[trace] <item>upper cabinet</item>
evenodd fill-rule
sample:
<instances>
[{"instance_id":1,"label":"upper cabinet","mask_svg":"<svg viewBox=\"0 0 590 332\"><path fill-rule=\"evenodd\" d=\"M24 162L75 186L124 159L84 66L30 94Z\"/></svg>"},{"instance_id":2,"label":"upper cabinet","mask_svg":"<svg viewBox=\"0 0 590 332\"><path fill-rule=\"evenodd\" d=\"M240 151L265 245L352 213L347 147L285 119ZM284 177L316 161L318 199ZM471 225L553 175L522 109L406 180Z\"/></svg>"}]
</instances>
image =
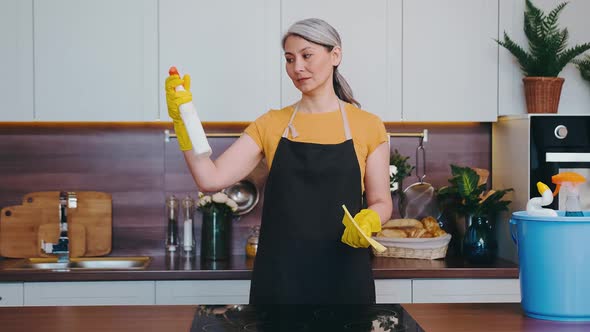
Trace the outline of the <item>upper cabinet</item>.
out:
<instances>
[{"instance_id":1,"label":"upper cabinet","mask_svg":"<svg viewBox=\"0 0 590 332\"><path fill-rule=\"evenodd\" d=\"M498 0L412 0L403 2L403 121L497 121L498 88L498 46L494 40L498 34Z\"/></svg>"},{"instance_id":2,"label":"upper cabinet","mask_svg":"<svg viewBox=\"0 0 590 332\"><path fill-rule=\"evenodd\" d=\"M0 2L0 121L32 121L34 116L34 106L33 102L34 94L33 59L33 20L32 0L5 0Z\"/></svg>"},{"instance_id":3,"label":"upper cabinet","mask_svg":"<svg viewBox=\"0 0 590 332\"><path fill-rule=\"evenodd\" d=\"M200 0L179 0L175 1L159 1L160 48L159 70L160 118L168 121L164 89L164 84L170 66L176 66L181 75L190 74L193 100L202 121L252 121L270 109L280 107L280 2L275 0L254 0L250 1L232 0L205 1Z\"/></svg>"},{"instance_id":4,"label":"upper cabinet","mask_svg":"<svg viewBox=\"0 0 590 332\"><path fill-rule=\"evenodd\" d=\"M85 1L53 0L51 1L34 1L34 81L35 119L42 121L150 121L158 118L158 79L157 72L158 60L157 0L89 0Z\"/></svg>"},{"instance_id":5,"label":"upper cabinet","mask_svg":"<svg viewBox=\"0 0 590 332\"><path fill-rule=\"evenodd\" d=\"M299 20L312 17L322 18L338 31L342 40L343 59L339 69L353 90L354 96L361 104L362 108L381 117L385 121L401 121L401 31L402 25L401 10L402 0L350 1L326 0L321 1L309 0L283 0L281 8L281 36L274 41L280 46L280 39L292 24ZM284 68L285 60L281 55L281 106L287 106L300 99L300 94L289 78Z\"/></svg>"},{"instance_id":6,"label":"upper cabinet","mask_svg":"<svg viewBox=\"0 0 590 332\"><path fill-rule=\"evenodd\" d=\"M253 121L271 108L280 108L296 102L301 96L287 75L281 41L283 35L294 22L309 17L322 18L335 27L342 37L343 59L339 69L350 85L362 108L389 122L481 122L496 121L498 115L526 114L521 72L514 57L494 41L505 31L521 45L528 46L523 31L524 0L381 0L365 1L311 0L165 0L87 0L83 1L63 0L42 1L26 0L0 0L0 121L168 121L164 85L169 66L176 66L182 74L191 74L193 99L202 121ZM569 64L560 75L565 78L559 111L563 114L590 114L590 84L582 79L576 66ZM586 13L590 12L590 1L572 0L560 15L560 27L570 29L570 46L590 41L590 31ZM535 4L548 12L562 0L534 0Z\"/></svg>"},{"instance_id":7,"label":"upper cabinet","mask_svg":"<svg viewBox=\"0 0 590 332\"><path fill-rule=\"evenodd\" d=\"M523 76L520 70L519 65L514 56L504 48L500 48L499 57L499 115L527 114L522 80ZM579 70L572 64L568 64L558 76L565 79L560 100L558 114L590 114L590 84L581 78ZM567 28L569 33L568 48L578 44L590 42L590 25L588 17L590 10L590 1L580 0L571 0L562 11L559 17L559 29ZM499 30L501 37L506 32L511 38L528 51L527 40L523 29L524 21L525 1L500 0ZM547 13L564 1L560 0L534 0L534 4Z\"/></svg>"}]
</instances>

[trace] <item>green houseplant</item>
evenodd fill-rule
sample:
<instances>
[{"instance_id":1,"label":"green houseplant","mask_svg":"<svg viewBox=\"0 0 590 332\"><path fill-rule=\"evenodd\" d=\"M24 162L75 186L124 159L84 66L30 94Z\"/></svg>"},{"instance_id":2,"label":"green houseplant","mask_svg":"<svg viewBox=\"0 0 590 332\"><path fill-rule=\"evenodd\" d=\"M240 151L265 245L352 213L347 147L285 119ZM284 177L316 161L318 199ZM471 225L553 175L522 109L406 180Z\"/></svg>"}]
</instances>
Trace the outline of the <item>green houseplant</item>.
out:
<instances>
[{"instance_id":1,"label":"green houseplant","mask_svg":"<svg viewBox=\"0 0 590 332\"><path fill-rule=\"evenodd\" d=\"M487 190L487 178L489 174L488 170L451 165L452 176L449 181L451 185L440 188L437 193L437 199L448 208L452 209L464 218L464 227L458 229L461 240L460 248L465 259L472 263L491 263L497 256L497 242L493 220L498 212L507 210L511 201L503 199L505 194L513 190L512 188L497 190Z\"/></svg>"},{"instance_id":2,"label":"green houseplant","mask_svg":"<svg viewBox=\"0 0 590 332\"><path fill-rule=\"evenodd\" d=\"M529 52L515 42L504 31L504 41L496 40L497 43L507 49L511 54L515 56L525 77L523 79L528 113L557 113L558 106L564 79L557 76L565 66L590 48L590 43L586 43L567 48L567 42L569 35L567 28L559 29L558 19L560 14L568 3L561 3L547 14L533 4L530 0L526 0L526 7L524 15L524 31L528 40Z\"/></svg>"},{"instance_id":3,"label":"green houseplant","mask_svg":"<svg viewBox=\"0 0 590 332\"><path fill-rule=\"evenodd\" d=\"M587 56L583 59L574 61L577 67L580 71L581 76L586 80L590 82L590 55L585 55Z\"/></svg>"},{"instance_id":4,"label":"green houseplant","mask_svg":"<svg viewBox=\"0 0 590 332\"><path fill-rule=\"evenodd\" d=\"M403 190L402 185L404 179L409 176L414 168L414 166L411 166L408 161L409 156L402 156L396 148L390 157L390 191L393 193L401 192Z\"/></svg>"},{"instance_id":5,"label":"green houseplant","mask_svg":"<svg viewBox=\"0 0 590 332\"><path fill-rule=\"evenodd\" d=\"M504 195L514 189L510 188L501 190L487 190L487 171L468 167L463 167L451 164L451 169L452 177L448 180L451 185L442 187L437 191L437 199L442 202L444 201L449 202L450 206L455 208L456 212L462 215L466 215L478 217L483 216L491 216L498 212L507 210L511 201L503 199Z\"/></svg>"}]
</instances>

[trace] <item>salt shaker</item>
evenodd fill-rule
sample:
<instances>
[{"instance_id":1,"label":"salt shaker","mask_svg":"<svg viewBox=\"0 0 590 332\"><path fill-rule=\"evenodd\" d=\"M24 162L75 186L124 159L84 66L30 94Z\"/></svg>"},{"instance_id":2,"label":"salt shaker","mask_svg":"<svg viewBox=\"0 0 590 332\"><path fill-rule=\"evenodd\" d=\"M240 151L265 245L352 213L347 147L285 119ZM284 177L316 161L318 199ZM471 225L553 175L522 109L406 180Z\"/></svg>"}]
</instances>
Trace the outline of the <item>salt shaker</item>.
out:
<instances>
[{"instance_id":1,"label":"salt shaker","mask_svg":"<svg viewBox=\"0 0 590 332\"><path fill-rule=\"evenodd\" d=\"M178 244L178 226L177 222L178 216L178 201L174 195L172 195L167 198L166 203L167 226L166 243L166 251L173 252L177 250Z\"/></svg>"},{"instance_id":2,"label":"salt shaker","mask_svg":"<svg viewBox=\"0 0 590 332\"><path fill-rule=\"evenodd\" d=\"M189 195L182 200L181 209L182 219L182 228L183 232L182 237L182 252L184 256L189 257L195 255L195 241L194 230L193 226L194 216L194 201Z\"/></svg>"}]
</instances>

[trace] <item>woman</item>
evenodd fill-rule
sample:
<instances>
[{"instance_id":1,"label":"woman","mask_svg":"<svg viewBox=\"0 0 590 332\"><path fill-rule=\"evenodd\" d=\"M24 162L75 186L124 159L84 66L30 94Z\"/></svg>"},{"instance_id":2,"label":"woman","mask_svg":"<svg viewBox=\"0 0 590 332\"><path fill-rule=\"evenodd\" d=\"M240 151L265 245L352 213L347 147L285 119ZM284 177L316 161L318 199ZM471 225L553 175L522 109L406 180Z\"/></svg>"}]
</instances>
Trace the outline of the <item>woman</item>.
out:
<instances>
[{"instance_id":1,"label":"woman","mask_svg":"<svg viewBox=\"0 0 590 332\"><path fill-rule=\"evenodd\" d=\"M359 109L360 105L353 97L351 89L338 71L342 56L340 36L333 27L320 19L305 19L292 25L282 40L288 75L301 93L301 99L292 106L267 112L246 128L245 133L215 161L194 154L178 112L178 105L192 100L189 77L170 76L166 82L168 107L187 163L199 188L204 191L215 191L228 186L248 175L265 156L270 169L266 185L258 251L254 266L249 301L254 304L312 303L365 304L376 302L368 243L353 225L344 221L342 207L344 203L366 235L380 231L382 222L391 216L392 204L389 191L389 155L388 138L382 121L376 116ZM368 208L361 211L363 190ZM183 84L187 92L175 92L175 87Z\"/></svg>"}]
</instances>

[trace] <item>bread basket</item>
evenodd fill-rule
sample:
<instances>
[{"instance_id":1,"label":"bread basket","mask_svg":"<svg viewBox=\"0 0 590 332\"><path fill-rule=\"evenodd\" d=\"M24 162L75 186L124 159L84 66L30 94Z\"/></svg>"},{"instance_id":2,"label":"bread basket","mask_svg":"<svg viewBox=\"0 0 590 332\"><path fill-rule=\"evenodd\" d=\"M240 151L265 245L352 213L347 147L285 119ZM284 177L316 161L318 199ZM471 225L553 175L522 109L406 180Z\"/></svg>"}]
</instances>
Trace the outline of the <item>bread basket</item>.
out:
<instances>
[{"instance_id":1,"label":"bread basket","mask_svg":"<svg viewBox=\"0 0 590 332\"><path fill-rule=\"evenodd\" d=\"M434 238L400 238L378 237L374 237L375 240L379 242L387 248L387 250L380 253L373 249L373 254L377 257L411 258L416 259L436 259L445 258L451 237L450 233Z\"/></svg>"}]
</instances>

